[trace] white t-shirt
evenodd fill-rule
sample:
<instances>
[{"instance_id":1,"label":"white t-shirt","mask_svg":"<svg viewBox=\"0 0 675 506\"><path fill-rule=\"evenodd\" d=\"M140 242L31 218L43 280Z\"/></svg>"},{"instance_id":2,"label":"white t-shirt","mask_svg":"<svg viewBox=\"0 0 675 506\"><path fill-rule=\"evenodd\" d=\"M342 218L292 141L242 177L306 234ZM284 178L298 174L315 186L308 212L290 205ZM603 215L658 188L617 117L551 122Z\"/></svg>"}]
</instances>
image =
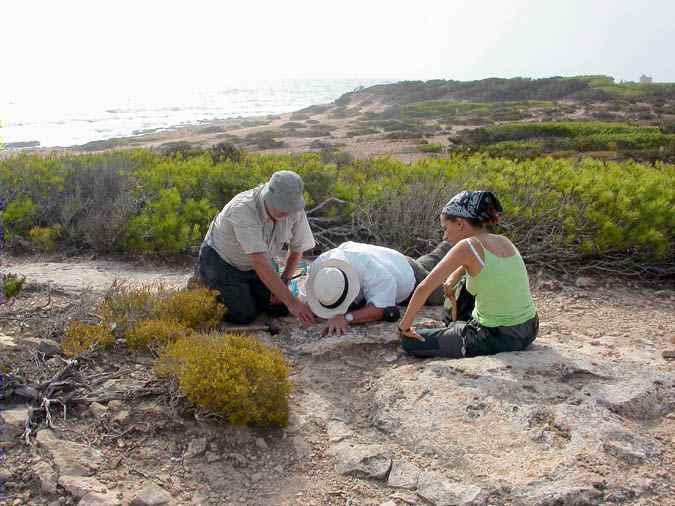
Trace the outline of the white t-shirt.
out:
<instances>
[{"instance_id":1,"label":"white t-shirt","mask_svg":"<svg viewBox=\"0 0 675 506\"><path fill-rule=\"evenodd\" d=\"M329 259L339 259L348 262L356 271L360 278L361 290L355 302L359 302L365 299L366 303L379 308L384 308L396 305L409 297L414 289L415 285L414 273L405 256L397 251L384 247L354 242L345 242L336 248L325 252L316 259L310 266L310 271L319 267L322 261Z\"/></svg>"}]
</instances>

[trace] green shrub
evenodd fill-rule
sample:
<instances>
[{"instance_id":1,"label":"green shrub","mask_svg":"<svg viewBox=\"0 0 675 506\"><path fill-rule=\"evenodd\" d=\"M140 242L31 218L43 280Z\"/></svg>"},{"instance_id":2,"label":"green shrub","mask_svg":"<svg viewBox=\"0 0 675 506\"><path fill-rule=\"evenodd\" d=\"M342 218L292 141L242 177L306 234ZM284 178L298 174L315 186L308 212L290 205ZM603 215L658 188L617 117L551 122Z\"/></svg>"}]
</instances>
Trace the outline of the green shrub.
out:
<instances>
[{"instance_id":1,"label":"green shrub","mask_svg":"<svg viewBox=\"0 0 675 506\"><path fill-rule=\"evenodd\" d=\"M282 130L283 129L298 129L307 128L308 124L298 122L294 122L290 121L292 122L287 122L281 125Z\"/></svg>"},{"instance_id":2,"label":"green shrub","mask_svg":"<svg viewBox=\"0 0 675 506\"><path fill-rule=\"evenodd\" d=\"M221 163L225 161L230 161L238 164L241 161L244 154L240 149L236 148L232 143L222 142L210 147L208 151L211 157L212 162L215 164Z\"/></svg>"},{"instance_id":3,"label":"green shrub","mask_svg":"<svg viewBox=\"0 0 675 506\"><path fill-rule=\"evenodd\" d=\"M149 203L128 225L126 243L130 251L142 253L157 253L169 255L174 255L189 249L198 247L202 240L209 222L218 210L210 205L208 200L204 198L197 200L189 198L184 202L177 188L161 189L159 198L155 201Z\"/></svg>"},{"instance_id":4,"label":"green shrub","mask_svg":"<svg viewBox=\"0 0 675 506\"><path fill-rule=\"evenodd\" d=\"M91 324L79 321L72 321L68 323L65 331L65 335L61 344L62 351L68 356L77 356L84 352L89 350L94 346L105 349L112 345L115 341L115 337L109 328L103 324Z\"/></svg>"},{"instance_id":5,"label":"green shrub","mask_svg":"<svg viewBox=\"0 0 675 506\"><path fill-rule=\"evenodd\" d=\"M28 232L28 238L30 239L32 247L39 252L50 252L56 250L56 241L63 228L59 225L54 225L50 227L33 227Z\"/></svg>"},{"instance_id":6,"label":"green shrub","mask_svg":"<svg viewBox=\"0 0 675 506\"><path fill-rule=\"evenodd\" d=\"M422 144L418 146L418 150L421 152L426 153L441 153L443 150L443 146L440 144L436 144L432 143L430 144Z\"/></svg>"},{"instance_id":7,"label":"green shrub","mask_svg":"<svg viewBox=\"0 0 675 506\"><path fill-rule=\"evenodd\" d=\"M156 351L181 338L191 335L192 331L188 328L175 320L161 319L143 320L125 335L127 342L129 348L138 351Z\"/></svg>"},{"instance_id":8,"label":"green shrub","mask_svg":"<svg viewBox=\"0 0 675 506\"><path fill-rule=\"evenodd\" d=\"M184 159L202 154L204 151L201 147L187 141L173 141L171 142L163 143L157 148L160 154L169 157L179 157Z\"/></svg>"},{"instance_id":9,"label":"green shrub","mask_svg":"<svg viewBox=\"0 0 675 506\"><path fill-rule=\"evenodd\" d=\"M158 374L176 378L180 389L191 402L225 418L231 423L244 425L249 424L286 426L288 422L288 398L291 386L288 378L289 370L280 351L267 347L253 338L239 335L226 334L222 335L196 335L180 339L168 346L157 362L155 368Z\"/></svg>"},{"instance_id":10,"label":"green shrub","mask_svg":"<svg viewBox=\"0 0 675 506\"><path fill-rule=\"evenodd\" d=\"M2 283L2 288L5 302L7 302L13 298L17 297L22 290L26 280L24 276L19 277L18 275L11 273L4 273L0 275L0 280Z\"/></svg>"}]
</instances>

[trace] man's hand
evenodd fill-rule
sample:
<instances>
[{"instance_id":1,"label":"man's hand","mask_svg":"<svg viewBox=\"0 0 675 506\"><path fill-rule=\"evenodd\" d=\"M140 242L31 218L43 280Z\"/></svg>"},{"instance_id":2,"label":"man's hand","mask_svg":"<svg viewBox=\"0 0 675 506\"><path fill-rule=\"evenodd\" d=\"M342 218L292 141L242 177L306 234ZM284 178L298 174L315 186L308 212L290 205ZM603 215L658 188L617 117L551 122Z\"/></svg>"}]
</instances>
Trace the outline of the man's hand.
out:
<instances>
[{"instance_id":1,"label":"man's hand","mask_svg":"<svg viewBox=\"0 0 675 506\"><path fill-rule=\"evenodd\" d=\"M328 320L327 325L322 332L322 336L329 335L344 335L349 326L349 324L343 315L338 315Z\"/></svg>"},{"instance_id":2,"label":"man's hand","mask_svg":"<svg viewBox=\"0 0 675 506\"><path fill-rule=\"evenodd\" d=\"M289 312L299 319L304 326L309 326L315 322L314 316L311 310L307 304L300 302L300 299L294 298L288 306L287 305Z\"/></svg>"}]
</instances>

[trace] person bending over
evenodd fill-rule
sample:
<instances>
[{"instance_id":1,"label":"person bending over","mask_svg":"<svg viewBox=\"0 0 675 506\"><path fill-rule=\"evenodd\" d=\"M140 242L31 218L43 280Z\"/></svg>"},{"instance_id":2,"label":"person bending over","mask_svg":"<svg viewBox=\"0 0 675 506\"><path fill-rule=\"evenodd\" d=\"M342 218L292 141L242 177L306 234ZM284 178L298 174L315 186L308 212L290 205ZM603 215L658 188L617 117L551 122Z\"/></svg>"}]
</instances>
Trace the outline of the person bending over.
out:
<instances>
[{"instance_id":1,"label":"person bending over","mask_svg":"<svg viewBox=\"0 0 675 506\"><path fill-rule=\"evenodd\" d=\"M522 350L528 347L537 336L539 323L537 312L530 292L528 275L521 254L508 238L489 233L486 227L499 221L502 206L493 192L482 191L464 191L453 197L443 209L440 218L445 240L454 245L415 290L399 326L402 346L406 352L419 357L446 357L459 358ZM429 296L442 285L449 297L453 297L456 285L466 276L466 290L476 299L471 314L464 313L445 327L430 329L419 329L412 326L416 315Z\"/></svg>"},{"instance_id":2,"label":"person bending over","mask_svg":"<svg viewBox=\"0 0 675 506\"><path fill-rule=\"evenodd\" d=\"M326 251L311 264L305 287L307 301L315 315L329 321L323 333L339 335L343 334L351 323L363 323L380 320L395 321L400 317L398 305L407 303L416 285L426 277L431 269L440 261L450 248L450 244L442 243L432 252L417 259L410 258L395 250L379 246L354 242L346 242L333 249ZM441 287L429 297L429 304L439 305L443 303L443 291Z\"/></svg>"}]
</instances>

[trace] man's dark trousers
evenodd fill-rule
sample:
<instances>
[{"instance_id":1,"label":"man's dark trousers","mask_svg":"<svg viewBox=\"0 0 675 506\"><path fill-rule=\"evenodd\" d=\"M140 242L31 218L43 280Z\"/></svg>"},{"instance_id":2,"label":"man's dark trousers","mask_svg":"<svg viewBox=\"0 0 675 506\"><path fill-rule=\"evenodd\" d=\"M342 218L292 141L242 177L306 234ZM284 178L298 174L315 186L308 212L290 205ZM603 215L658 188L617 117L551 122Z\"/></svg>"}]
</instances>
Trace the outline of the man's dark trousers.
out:
<instances>
[{"instance_id":1,"label":"man's dark trousers","mask_svg":"<svg viewBox=\"0 0 675 506\"><path fill-rule=\"evenodd\" d=\"M253 322L261 313L266 312L274 316L281 316L289 314L285 306L271 305L270 300L271 293L258 276L255 270L242 271L225 262L215 250L206 244L202 244L199 255L199 273L205 285L210 289L218 290L220 295L219 300L228 308L224 319L229 322L241 324L247 324Z\"/></svg>"}]
</instances>

